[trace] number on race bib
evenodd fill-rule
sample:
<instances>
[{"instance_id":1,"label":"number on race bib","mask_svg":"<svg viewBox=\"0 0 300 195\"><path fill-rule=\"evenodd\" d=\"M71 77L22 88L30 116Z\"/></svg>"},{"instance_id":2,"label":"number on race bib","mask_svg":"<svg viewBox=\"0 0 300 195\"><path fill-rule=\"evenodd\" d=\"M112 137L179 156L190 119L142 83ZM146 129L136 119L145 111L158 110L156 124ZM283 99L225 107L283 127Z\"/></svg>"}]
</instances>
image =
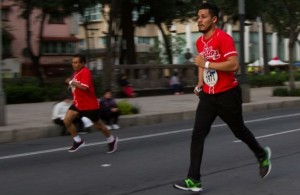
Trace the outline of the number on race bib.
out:
<instances>
[{"instance_id":1,"label":"number on race bib","mask_svg":"<svg viewBox=\"0 0 300 195\"><path fill-rule=\"evenodd\" d=\"M217 83L218 79L218 75L216 70L210 69L204 69L204 81L207 85L211 87L215 85Z\"/></svg>"}]
</instances>

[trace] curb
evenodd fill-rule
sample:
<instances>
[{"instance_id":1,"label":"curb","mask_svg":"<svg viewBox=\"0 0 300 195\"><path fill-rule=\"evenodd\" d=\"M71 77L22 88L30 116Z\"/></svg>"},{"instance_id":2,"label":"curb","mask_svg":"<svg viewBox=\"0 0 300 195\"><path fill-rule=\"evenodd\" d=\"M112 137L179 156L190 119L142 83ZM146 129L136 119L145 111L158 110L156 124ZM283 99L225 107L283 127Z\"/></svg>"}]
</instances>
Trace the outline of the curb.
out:
<instances>
[{"instance_id":1,"label":"curb","mask_svg":"<svg viewBox=\"0 0 300 195\"><path fill-rule=\"evenodd\" d=\"M195 110L191 110L185 111L154 114L140 114L124 116L120 116L119 123L122 128L143 126L144 125L151 125L160 123L176 121L181 120L190 120L195 118ZM16 142L21 141L43 138L60 136L61 130L53 124L49 123L42 126L30 127L17 128L11 127L0 131L0 143ZM253 103L249 103L243 104L243 112L258 111L298 106L300 106L300 99L288 100L284 101L280 100L266 103L266 102Z\"/></svg>"}]
</instances>

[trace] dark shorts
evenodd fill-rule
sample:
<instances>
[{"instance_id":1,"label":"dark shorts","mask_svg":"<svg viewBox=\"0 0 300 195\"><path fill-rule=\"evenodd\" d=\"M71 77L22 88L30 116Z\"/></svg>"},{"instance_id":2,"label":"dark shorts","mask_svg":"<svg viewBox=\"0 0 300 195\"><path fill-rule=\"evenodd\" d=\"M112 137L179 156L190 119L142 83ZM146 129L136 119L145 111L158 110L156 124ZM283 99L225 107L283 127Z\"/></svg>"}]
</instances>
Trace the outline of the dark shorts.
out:
<instances>
[{"instance_id":1,"label":"dark shorts","mask_svg":"<svg viewBox=\"0 0 300 195\"><path fill-rule=\"evenodd\" d=\"M81 111L83 110L79 110L74 106L76 105L71 105L69 109L70 110L72 110L77 112L81 115L79 116L82 117L84 116L88 118L93 122L97 122L100 118L100 111L99 109L93 110L87 110Z\"/></svg>"}]
</instances>

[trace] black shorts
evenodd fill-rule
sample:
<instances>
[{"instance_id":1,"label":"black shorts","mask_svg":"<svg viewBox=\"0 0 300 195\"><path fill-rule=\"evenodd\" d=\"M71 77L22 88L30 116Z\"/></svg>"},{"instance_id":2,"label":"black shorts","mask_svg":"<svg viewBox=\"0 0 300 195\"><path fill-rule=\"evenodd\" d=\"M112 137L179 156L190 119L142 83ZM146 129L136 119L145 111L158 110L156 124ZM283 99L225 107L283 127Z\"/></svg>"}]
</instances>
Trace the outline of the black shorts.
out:
<instances>
[{"instance_id":1,"label":"black shorts","mask_svg":"<svg viewBox=\"0 0 300 195\"><path fill-rule=\"evenodd\" d=\"M70 110L72 110L78 112L80 114L80 118L84 116L88 118L93 122L97 122L100 118L100 109L92 110L86 110L82 111L77 109L75 106L75 105L72 104L69 109Z\"/></svg>"}]
</instances>

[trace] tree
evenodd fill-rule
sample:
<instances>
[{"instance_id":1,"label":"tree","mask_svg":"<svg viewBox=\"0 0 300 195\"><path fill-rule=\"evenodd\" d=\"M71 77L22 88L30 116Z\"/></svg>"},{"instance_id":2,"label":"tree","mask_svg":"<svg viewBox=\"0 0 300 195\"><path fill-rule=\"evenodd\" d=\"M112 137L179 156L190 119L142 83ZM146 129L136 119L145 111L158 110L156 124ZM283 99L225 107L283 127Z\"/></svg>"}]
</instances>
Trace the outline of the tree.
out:
<instances>
[{"instance_id":1,"label":"tree","mask_svg":"<svg viewBox=\"0 0 300 195\"><path fill-rule=\"evenodd\" d=\"M8 29L4 27L1 29L0 30L2 31L1 35L2 33L2 55L3 59L8 58L6 57L11 57L12 53L11 52L11 43L13 39L13 37L9 30L10 29Z\"/></svg>"},{"instance_id":2,"label":"tree","mask_svg":"<svg viewBox=\"0 0 300 195\"><path fill-rule=\"evenodd\" d=\"M126 63L127 64L136 64L137 62L136 57L136 53L134 39L134 30L135 28L132 17L133 8L134 4L131 0L122 0L121 3L121 7L120 12L121 10L120 25L120 29L122 32L122 37L120 43L120 52L121 50L120 64L124 64L125 61Z\"/></svg>"},{"instance_id":3,"label":"tree","mask_svg":"<svg viewBox=\"0 0 300 195\"><path fill-rule=\"evenodd\" d=\"M119 39L120 55L120 64L128 63L131 64L136 64L136 53L134 41L134 32L135 26L144 26L147 24L154 22L162 33L165 44L166 49L168 58L168 62L171 64L173 59L172 56L171 41L168 35L171 32L165 32L164 25L168 28L172 25L173 20L178 19L182 21L195 16L195 3L199 1L195 0L163 0L159 1L145 0L119 0L116 4L118 5L114 9L115 14L115 18L111 19L116 24L118 24L116 31L122 34L121 38ZM113 0L98 0L104 5L109 4L111 8ZM137 21L133 22L132 14L133 10L137 12L138 16ZM169 9L164 9L167 7Z\"/></svg>"},{"instance_id":4,"label":"tree","mask_svg":"<svg viewBox=\"0 0 300 195\"><path fill-rule=\"evenodd\" d=\"M21 16L25 21L26 42L27 46L28 54L33 64L35 74L39 81L39 85L42 86L44 85L43 75L41 71L40 63L40 59L42 55L42 40L44 31L44 27L46 20L47 16L56 16L59 14L64 17L68 17L72 13L76 11L82 13L85 7L89 6L97 1L93 0L67 0L69 1L60 0L15 0L16 4L23 9ZM33 25L37 25L38 27L37 37L33 37L32 30ZM36 38L38 41L38 48L35 52L33 48L33 43Z\"/></svg>"},{"instance_id":5,"label":"tree","mask_svg":"<svg viewBox=\"0 0 300 195\"><path fill-rule=\"evenodd\" d=\"M269 67L267 63L268 57L266 37L266 24L265 19L267 14L264 10L264 8L268 6L266 6L264 1L256 0L245 0L245 19L248 20L252 21L257 19L257 17L260 17L262 23L263 39L263 48L264 70L267 75L269 72ZM238 5L238 0L233 1L219 0L214 0L215 3L219 6L220 10L220 21L219 21L221 28L224 28L225 24L231 22L235 23L239 20Z\"/></svg>"},{"instance_id":6,"label":"tree","mask_svg":"<svg viewBox=\"0 0 300 195\"><path fill-rule=\"evenodd\" d=\"M289 45L288 43L289 51L289 84L290 90L295 89L295 80L293 63L294 61L294 50L295 46L299 41L298 37L300 32L300 5L299 0L280 0L274 1L270 0L266 0L265 2L267 6L265 6L266 11L268 14L266 19L273 27L273 28L277 30L279 35L289 38ZM277 12L279 14L273 14Z\"/></svg>"},{"instance_id":7,"label":"tree","mask_svg":"<svg viewBox=\"0 0 300 195\"><path fill-rule=\"evenodd\" d=\"M118 19L117 14L118 16L118 10L120 1L116 0L103 0L105 1L101 1L103 9L105 5L109 5L110 7L109 15L108 20L108 28L106 50L106 54L104 59L103 68L102 80L102 84L104 88L110 88L112 87L114 71L114 63L115 51L112 47L111 39L116 37L116 31L118 31L117 27ZM104 10L103 11L103 15L105 15Z\"/></svg>"},{"instance_id":8,"label":"tree","mask_svg":"<svg viewBox=\"0 0 300 195\"><path fill-rule=\"evenodd\" d=\"M198 4L198 0L162 0L158 1L148 0L139 0L137 6L137 11L139 12L139 16L136 22L137 26L144 26L150 23L154 23L158 27L162 34L165 43L165 47L168 59L169 64L173 63L172 51L172 47L170 38L171 37L167 35L170 33L170 28L174 20L182 22L186 21L196 16L196 9ZM168 32L165 32L163 25L167 27Z\"/></svg>"}]
</instances>

